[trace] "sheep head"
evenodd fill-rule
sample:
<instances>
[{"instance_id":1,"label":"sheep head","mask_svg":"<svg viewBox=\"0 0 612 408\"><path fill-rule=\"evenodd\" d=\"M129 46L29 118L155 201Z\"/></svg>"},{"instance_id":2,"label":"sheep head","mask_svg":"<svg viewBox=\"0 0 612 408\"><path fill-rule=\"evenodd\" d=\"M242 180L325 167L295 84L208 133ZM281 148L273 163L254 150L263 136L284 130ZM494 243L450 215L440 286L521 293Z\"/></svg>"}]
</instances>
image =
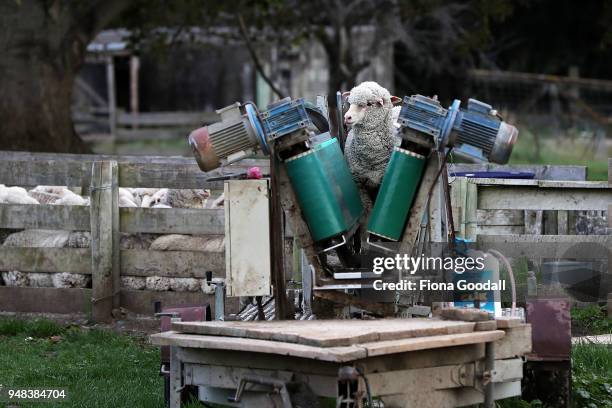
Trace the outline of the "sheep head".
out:
<instances>
[{"instance_id":1,"label":"sheep head","mask_svg":"<svg viewBox=\"0 0 612 408\"><path fill-rule=\"evenodd\" d=\"M343 97L350 105L348 110L344 116L344 123L349 126L362 126L367 125L366 122L370 122L374 126L378 120L367 120L368 117L377 118L383 118L393 106L401 101L401 98L392 95L386 89L375 82L369 81L362 83L354 88L349 92L344 92Z\"/></svg>"}]
</instances>

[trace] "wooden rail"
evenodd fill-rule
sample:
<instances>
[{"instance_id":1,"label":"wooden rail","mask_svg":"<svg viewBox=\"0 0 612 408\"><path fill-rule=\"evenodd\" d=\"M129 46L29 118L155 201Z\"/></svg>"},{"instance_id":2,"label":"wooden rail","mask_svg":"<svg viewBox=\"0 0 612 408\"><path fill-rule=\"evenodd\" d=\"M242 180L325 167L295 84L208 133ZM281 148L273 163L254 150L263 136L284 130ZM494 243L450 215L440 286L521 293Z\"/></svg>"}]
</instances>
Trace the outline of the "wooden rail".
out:
<instances>
[{"instance_id":1,"label":"wooden rail","mask_svg":"<svg viewBox=\"0 0 612 408\"><path fill-rule=\"evenodd\" d=\"M573 211L610 211L612 200L612 185L607 182L585 181L525 180L502 179L461 178L454 179L452 190L453 215L457 234L469 240L476 240L482 249L495 248L510 257L526 256L531 259L544 258L576 258L593 259L601 256L599 248L612 248L612 235L572 235L571 224ZM543 219L543 212L549 213L554 224L549 231Z\"/></svg>"}]
</instances>

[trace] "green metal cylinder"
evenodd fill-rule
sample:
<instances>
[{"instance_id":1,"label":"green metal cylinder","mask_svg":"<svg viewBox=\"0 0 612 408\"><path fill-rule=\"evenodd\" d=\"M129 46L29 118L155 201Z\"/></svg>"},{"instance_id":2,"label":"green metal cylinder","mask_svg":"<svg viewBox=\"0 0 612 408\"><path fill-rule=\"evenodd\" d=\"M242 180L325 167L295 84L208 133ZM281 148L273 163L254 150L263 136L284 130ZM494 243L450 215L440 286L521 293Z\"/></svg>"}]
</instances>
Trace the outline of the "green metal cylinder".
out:
<instances>
[{"instance_id":1,"label":"green metal cylinder","mask_svg":"<svg viewBox=\"0 0 612 408\"><path fill-rule=\"evenodd\" d=\"M312 236L314 242L338 236L352 228L357 222L363 211L363 208L357 188L336 138L333 138L313 147L309 151L290 158L285 161L286 169L301 210Z\"/></svg>"},{"instance_id":2,"label":"green metal cylinder","mask_svg":"<svg viewBox=\"0 0 612 408\"><path fill-rule=\"evenodd\" d=\"M424 156L396 147L392 153L390 160L383 177L382 183L368 222L368 232L381 237L395 241L399 241L422 176L426 161Z\"/></svg>"}]
</instances>

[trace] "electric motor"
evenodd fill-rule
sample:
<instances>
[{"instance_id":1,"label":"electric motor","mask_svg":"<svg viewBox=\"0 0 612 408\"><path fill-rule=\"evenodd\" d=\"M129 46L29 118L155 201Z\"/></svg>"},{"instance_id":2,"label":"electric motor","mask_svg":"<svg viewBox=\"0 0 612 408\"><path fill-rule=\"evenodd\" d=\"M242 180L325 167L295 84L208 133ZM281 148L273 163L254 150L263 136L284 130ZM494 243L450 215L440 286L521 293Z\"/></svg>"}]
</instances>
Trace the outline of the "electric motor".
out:
<instances>
[{"instance_id":1,"label":"electric motor","mask_svg":"<svg viewBox=\"0 0 612 408\"><path fill-rule=\"evenodd\" d=\"M518 136L518 130L513 126L503 121L496 110L492 106L474 99L468 99L467 109L460 109L460 100L455 100L448 109L443 108L437 99L426 97L422 95L415 95L404 98L397 124L403 129L431 137L436 146L448 147L453 146L456 153L482 161L487 161L500 164L506 164Z\"/></svg>"},{"instance_id":2,"label":"electric motor","mask_svg":"<svg viewBox=\"0 0 612 408\"><path fill-rule=\"evenodd\" d=\"M204 171L210 171L221 166L241 159L253 153L259 148L267 150L266 140L262 137L261 126L256 119L255 109L252 104L243 105L237 102L231 105L216 111L220 115L221 121L195 130L189 135L188 140L200 169Z\"/></svg>"}]
</instances>

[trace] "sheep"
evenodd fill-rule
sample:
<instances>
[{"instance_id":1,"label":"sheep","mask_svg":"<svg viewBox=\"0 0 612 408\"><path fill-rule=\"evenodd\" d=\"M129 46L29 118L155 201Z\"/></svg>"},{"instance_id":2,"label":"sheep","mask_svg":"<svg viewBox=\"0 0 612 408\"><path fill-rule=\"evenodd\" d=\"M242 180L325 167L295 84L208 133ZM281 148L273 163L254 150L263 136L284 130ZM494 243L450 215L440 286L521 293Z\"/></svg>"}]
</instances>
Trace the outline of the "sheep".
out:
<instances>
[{"instance_id":1,"label":"sheep","mask_svg":"<svg viewBox=\"0 0 612 408\"><path fill-rule=\"evenodd\" d=\"M177 251L181 250L188 251L193 251L216 252L222 253L225 249L225 245L224 236L196 236L176 234L162 235L156 239L151 243L150 250L165 251Z\"/></svg>"},{"instance_id":2,"label":"sheep","mask_svg":"<svg viewBox=\"0 0 612 408\"><path fill-rule=\"evenodd\" d=\"M193 189L181 190L172 190L164 188L150 194L143 195L141 206L143 207L160 208L204 208L206 202L210 194L210 190Z\"/></svg>"},{"instance_id":3,"label":"sheep","mask_svg":"<svg viewBox=\"0 0 612 408\"><path fill-rule=\"evenodd\" d=\"M146 277L130 276L121 276L121 287L128 289L137 290L144 290L146 287Z\"/></svg>"},{"instance_id":4,"label":"sheep","mask_svg":"<svg viewBox=\"0 0 612 408\"><path fill-rule=\"evenodd\" d=\"M29 196L27 192L24 188L18 187L7 187L4 185L0 184L0 203L11 204L40 204L37 200Z\"/></svg>"},{"instance_id":5,"label":"sheep","mask_svg":"<svg viewBox=\"0 0 612 408\"><path fill-rule=\"evenodd\" d=\"M171 278L166 277L154 276L146 277L146 289L156 291L166 291L170 290L171 282Z\"/></svg>"},{"instance_id":6,"label":"sheep","mask_svg":"<svg viewBox=\"0 0 612 408\"><path fill-rule=\"evenodd\" d=\"M85 206L89 205L89 199L76 194L66 188L62 193L61 198L54 202L53 205L72 205Z\"/></svg>"},{"instance_id":7,"label":"sheep","mask_svg":"<svg viewBox=\"0 0 612 408\"><path fill-rule=\"evenodd\" d=\"M119 207L140 207L140 199L137 199L135 195L128 189L119 187L118 192L118 203Z\"/></svg>"},{"instance_id":8,"label":"sheep","mask_svg":"<svg viewBox=\"0 0 612 408\"><path fill-rule=\"evenodd\" d=\"M64 186L38 186L28 192L29 196L41 200L44 204L63 205L89 205L89 199L81 196L75 193Z\"/></svg>"},{"instance_id":9,"label":"sheep","mask_svg":"<svg viewBox=\"0 0 612 408\"><path fill-rule=\"evenodd\" d=\"M359 188L361 197L366 210L370 209L379 187L392 151L396 143L394 133L394 124L399 114L400 108L393 106L402 99L391 95L389 91L375 82L367 81L360 84L350 91L343 94L351 106L344 116L345 124L350 128L346 142L344 153L353 177Z\"/></svg>"}]
</instances>

